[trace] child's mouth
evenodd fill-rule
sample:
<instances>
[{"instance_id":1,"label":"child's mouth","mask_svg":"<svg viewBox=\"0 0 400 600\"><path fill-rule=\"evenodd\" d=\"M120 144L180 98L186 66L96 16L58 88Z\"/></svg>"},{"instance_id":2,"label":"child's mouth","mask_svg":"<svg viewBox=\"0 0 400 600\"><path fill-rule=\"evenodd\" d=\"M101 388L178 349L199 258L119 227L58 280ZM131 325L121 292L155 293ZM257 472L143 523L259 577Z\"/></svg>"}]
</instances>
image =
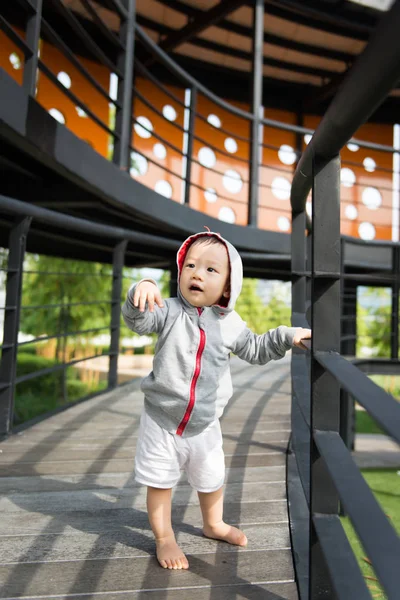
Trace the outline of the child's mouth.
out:
<instances>
[{"instance_id":1,"label":"child's mouth","mask_svg":"<svg viewBox=\"0 0 400 600\"><path fill-rule=\"evenodd\" d=\"M201 292L203 291L199 286L195 285L191 285L189 288L190 291L195 292Z\"/></svg>"}]
</instances>

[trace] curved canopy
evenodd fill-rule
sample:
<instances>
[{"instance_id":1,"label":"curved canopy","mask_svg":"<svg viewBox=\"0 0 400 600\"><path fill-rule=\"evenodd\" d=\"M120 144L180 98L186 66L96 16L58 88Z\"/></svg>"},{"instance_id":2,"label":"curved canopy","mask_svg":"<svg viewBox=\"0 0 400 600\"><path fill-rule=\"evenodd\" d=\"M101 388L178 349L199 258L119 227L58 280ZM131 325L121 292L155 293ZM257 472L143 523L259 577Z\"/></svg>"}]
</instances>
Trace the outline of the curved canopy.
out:
<instances>
[{"instance_id":1,"label":"curved canopy","mask_svg":"<svg viewBox=\"0 0 400 600\"><path fill-rule=\"evenodd\" d=\"M346 72L363 49L383 12L392 6L392 0L266 0L264 10L264 105L319 114L323 114L339 86ZM136 0L137 21L149 36L195 77L220 96L245 102L249 100L252 65L253 17L253 0ZM375 121L396 122L400 103L400 87L394 90L374 116ZM118 15L112 10L113 4L107 0L97 0L92 2L101 18L112 28L118 29ZM84 21L91 19L79 0L64 0Z\"/></svg>"}]
</instances>

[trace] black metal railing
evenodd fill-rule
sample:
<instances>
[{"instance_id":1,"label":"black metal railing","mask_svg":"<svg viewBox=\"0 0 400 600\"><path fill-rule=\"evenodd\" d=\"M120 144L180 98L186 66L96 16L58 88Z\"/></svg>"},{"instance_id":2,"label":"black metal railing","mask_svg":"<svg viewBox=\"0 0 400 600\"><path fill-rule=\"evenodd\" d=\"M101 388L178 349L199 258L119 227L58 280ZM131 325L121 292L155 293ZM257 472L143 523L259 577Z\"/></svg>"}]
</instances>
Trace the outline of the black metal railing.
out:
<instances>
[{"instance_id":1,"label":"black metal railing","mask_svg":"<svg viewBox=\"0 0 400 600\"><path fill-rule=\"evenodd\" d=\"M300 160L295 172L292 189L292 224L293 324L307 326L307 309L311 307L310 323L313 329L313 345L310 359L293 352L292 454L290 458L289 499L292 517L300 505L306 509L295 516L305 527L306 535L300 541L293 530L293 543L302 564L298 565L298 579L302 596L314 600L333 596L361 600L369 595L338 518L339 500L350 516L389 598L397 597L396 566L399 562L398 540L363 481L339 435L341 387L366 407L388 433L398 440L399 408L395 402L340 356L341 288L357 275L345 273L346 264L341 258L339 199L340 175L339 151L350 140L362 147L388 153L399 152L392 147L350 138L399 78L399 56L396 42L400 25L399 2L396 2L338 94L303 155L301 143L294 151ZM261 148L279 150L257 135L254 123L302 136L314 133L310 129L260 117L260 113L242 110L217 97L169 58L135 22L134 2L130 0L108 0L120 20L117 33L91 15L100 34L108 42L100 47L81 26L75 15L59 0L50 0L64 23L69 23L89 54L119 79L118 94L114 98L79 60L78 55L64 43L51 18L42 8L39 0L26 2L19 3L25 12L26 38L22 39L4 17L0 22L2 30L24 54L24 87L31 96L35 96L38 69L112 139L112 158L121 169L131 169L131 152L136 152L182 181L184 202L190 203L192 188L208 190L193 179L193 168L202 165L194 156L194 143L205 143L205 138L198 134L199 123L207 124L207 116L198 109L201 97L246 124L249 134L239 137L237 133L221 127L219 131L247 144L247 158L236 162L248 164L252 156L252 170L246 183L257 181L260 169L277 168L254 160ZM111 330L109 387L115 386L119 331L119 311L122 265L137 254L137 242L157 259L156 247L174 256L178 241L92 223L0 196L0 208L3 214L11 215L4 333L0 379L0 434L7 434L11 427L15 386L23 263L27 237L36 225L49 225L60 230L76 244L95 246L106 262L113 265L113 290L110 302ZM77 95L66 89L39 54L40 32L69 60L82 76L115 109L115 127L103 120ZM140 101L186 138L185 149L172 144L168 138L148 129L149 133L186 161L184 170L179 174L151 157L135 142L135 124L147 130L135 108ZM171 124L150 98L142 93L138 80L138 73L186 111L186 125ZM185 88L191 91L187 102L169 89L137 57L134 64L134 30L137 42ZM257 224L255 208L263 208L258 198L265 184L251 185L246 205L247 223ZM398 308L399 269L398 245L394 245L394 255L387 281L392 284ZM306 239L306 198L313 187L313 209L312 230ZM398 356L398 335L395 331L391 348ZM398 310L393 309L392 327L398 330ZM376 275L361 274L360 281L377 281ZM303 546L310 530L309 546L305 553ZM62 371L73 362L66 362L56 366ZM51 234L37 229L34 234L40 236ZM353 332L347 332L347 341L355 339ZM301 487L292 486L297 475ZM346 253L354 241L347 240ZM378 528L368 529L374 521ZM215 146L214 151L227 155Z\"/></svg>"},{"instance_id":2,"label":"black metal railing","mask_svg":"<svg viewBox=\"0 0 400 600\"><path fill-rule=\"evenodd\" d=\"M60 0L50 0L42 5L41 0L22 2L19 30L3 15L0 21L1 29L23 55L23 84L29 94L35 97L43 76L108 137L108 156L122 169L130 171L133 176L150 185L155 185L144 178L135 160L152 166L173 182L173 190L164 192L175 200L203 209L201 198L211 198L207 210L212 211L216 199L238 214L232 217L241 225L265 226L267 214L276 221L272 228L287 231L290 226L289 204L284 202L276 204L273 193L277 193L282 200L288 200L293 173L305 145L302 136L314 134L312 129L264 117L259 84L262 74L256 70L253 85L253 103L250 111L241 109L215 95L172 60L138 24L134 0L123 0L106 4L112 21L103 20L87 0L83 0L72 10ZM87 84L87 89L98 95L106 108L99 112L80 86L76 92L61 82L48 59L51 52L57 50ZM270 142L268 131L293 133L292 164L281 164L269 157L268 152L279 152L280 146ZM173 161L157 158L144 144L137 131L150 135L172 153ZM81 57L82 47L86 55L102 67L109 80L112 75L118 82L117 91L111 92ZM166 97L184 116L183 123L167 119L155 97ZM210 125L204 107L205 101L210 110L223 111L235 126ZM225 170L206 163L197 156L201 145L230 166ZM211 143L208 128L213 127L213 136L225 136L235 141L241 151L229 152L215 142ZM353 139L352 144L382 153L396 153L396 147ZM162 125L160 133L140 122L142 108ZM263 3L255 3L255 33L260 32ZM222 186L217 192L211 179L209 184L203 182L213 176L224 179L231 191ZM344 212L341 225L348 227L362 224L353 214L350 219ZM386 212L394 207L384 203L380 207L383 217L382 225L388 227L390 220ZM375 164L374 173L387 176L395 170ZM162 84L161 72L169 72L171 81L176 83L175 92L172 83ZM253 50L255 64L260 64L260 49L255 42ZM154 86L155 95L144 92L143 81ZM364 177L362 182L349 183L366 189L369 179ZM271 174L286 179L282 184L273 183ZM348 168L363 167L358 161L347 161ZM20 34L21 21L26 32L25 40ZM44 52L40 52L41 39L47 43ZM380 185L381 192L390 190L390 186ZM186 102L179 90L187 90ZM165 131L172 131L174 142ZM283 224L278 224L278 218L284 216ZM152 64L151 72L146 66L150 60ZM72 35L63 35L66 28Z\"/></svg>"},{"instance_id":3,"label":"black metal railing","mask_svg":"<svg viewBox=\"0 0 400 600\"><path fill-rule=\"evenodd\" d=\"M397 569L400 559L400 541L367 485L340 435L340 405L341 389L345 390L362 405L394 440L400 442L400 406L392 397L367 378L356 366L340 355L341 291L345 276L341 253L340 222L340 150L395 85L400 77L400 52L397 40L400 23L400 2L396 2L391 10L382 20L367 46L351 70L301 158L294 175L291 198L293 215L292 256L293 291L292 297L293 323L300 326L307 323L306 314L313 331L311 354L309 360L295 352L292 365L293 393L292 428L292 449L295 459L290 465L293 482L289 485L289 502L294 489L303 491L303 515L293 513L309 546L297 562L302 596L313 599L332 597L361 600L370 596L339 519L339 501L346 511L381 583L390 599L398 595ZM304 232L306 228L305 201L312 187L312 230L306 240ZM389 261L389 278L398 296L398 260L394 259L391 274ZM297 530L293 528L293 545L298 545ZM293 481L298 477L297 489ZM381 62L384 55L384 70Z\"/></svg>"},{"instance_id":4,"label":"black metal railing","mask_svg":"<svg viewBox=\"0 0 400 600\"><path fill-rule=\"evenodd\" d=\"M159 251L174 256L180 241L99 224L56 212L0 195L1 222L9 228L7 264L3 271L6 277L5 286L4 319L4 333L1 345L0 382L0 438L15 430L15 403L16 387L30 380L57 373L61 375L61 394L59 408L66 408L68 404L64 383L67 370L85 361L105 356L109 358L106 389L113 389L117 384L120 332L120 313L123 266L140 255L137 246L153 253L155 262ZM66 310L73 306L81 308L88 305L101 306L108 316L108 326L79 330L73 329L67 322L62 324L61 331L44 336L32 337L27 341L19 341L21 311L49 310L61 305L54 303L38 306L22 304L22 294L23 280L31 275L39 275L48 279L56 275L59 283L67 276L76 277L78 273L56 272L31 272L24 270L23 266L28 237L32 235L43 244L52 239L54 228L85 256L85 248L96 246L105 263L111 265L107 273L97 274L108 278L110 297L99 300L62 303L62 308ZM97 334L104 331L109 334L109 346L107 351L71 360L59 357L57 364L27 373L17 374L18 351L24 350L28 345L41 344L50 340L62 340ZM93 274L82 272L81 276L88 282ZM88 291L97 288L88 285Z\"/></svg>"}]
</instances>

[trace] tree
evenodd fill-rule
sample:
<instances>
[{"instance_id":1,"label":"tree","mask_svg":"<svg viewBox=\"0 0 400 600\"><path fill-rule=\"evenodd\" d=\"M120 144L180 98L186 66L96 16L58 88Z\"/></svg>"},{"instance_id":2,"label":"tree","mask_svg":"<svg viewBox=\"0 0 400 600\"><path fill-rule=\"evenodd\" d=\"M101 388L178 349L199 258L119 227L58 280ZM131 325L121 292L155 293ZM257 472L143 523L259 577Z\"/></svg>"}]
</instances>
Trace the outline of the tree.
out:
<instances>
[{"instance_id":1,"label":"tree","mask_svg":"<svg viewBox=\"0 0 400 600\"><path fill-rule=\"evenodd\" d=\"M246 322L249 328L256 333L263 333L270 329L278 327L280 325L286 325L290 326L291 322L290 316L291 312L290 307L285 304L279 297L272 295L268 303L264 304L257 292L258 279L244 278L242 291L236 303L236 310L239 314Z\"/></svg>"},{"instance_id":2,"label":"tree","mask_svg":"<svg viewBox=\"0 0 400 600\"><path fill-rule=\"evenodd\" d=\"M369 356L380 357L390 357L391 353L391 292L390 288L378 287L367 287L362 289L357 304L357 349L356 351L358 356L365 356L367 350Z\"/></svg>"}]
</instances>

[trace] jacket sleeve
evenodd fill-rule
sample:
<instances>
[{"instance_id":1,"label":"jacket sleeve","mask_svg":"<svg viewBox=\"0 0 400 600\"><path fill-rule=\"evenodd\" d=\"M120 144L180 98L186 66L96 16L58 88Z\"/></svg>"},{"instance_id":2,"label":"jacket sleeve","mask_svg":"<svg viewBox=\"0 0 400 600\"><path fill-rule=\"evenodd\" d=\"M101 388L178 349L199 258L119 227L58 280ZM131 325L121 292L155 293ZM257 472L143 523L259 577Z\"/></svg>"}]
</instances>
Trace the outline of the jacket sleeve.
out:
<instances>
[{"instance_id":1,"label":"jacket sleeve","mask_svg":"<svg viewBox=\"0 0 400 600\"><path fill-rule=\"evenodd\" d=\"M134 306L133 299L135 291L138 285L144 281L149 281L157 285L155 281L151 279L144 279L131 286L127 294L126 302L122 306L122 314L124 321L129 328L135 332L141 335L152 333L160 333L164 326L168 312L168 301L163 300L164 306L162 309L156 305L154 307L154 312L149 312L147 301L144 312L140 312L139 308Z\"/></svg>"},{"instance_id":2,"label":"jacket sleeve","mask_svg":"<svg viewBox=\"0 0 400 600\"><path fill-rule=\"evenodd\" d=\"M258 335L254 333L247 327L243 330L235 341L232 347L232 352L242 359L252 364L265 364L272 360L277 360L281 358L285 355L286 351L292 348L294 336L296 331L295 327L278 326L278 328L270 330L264 334Z\"/></svg>"}]
</instances>

